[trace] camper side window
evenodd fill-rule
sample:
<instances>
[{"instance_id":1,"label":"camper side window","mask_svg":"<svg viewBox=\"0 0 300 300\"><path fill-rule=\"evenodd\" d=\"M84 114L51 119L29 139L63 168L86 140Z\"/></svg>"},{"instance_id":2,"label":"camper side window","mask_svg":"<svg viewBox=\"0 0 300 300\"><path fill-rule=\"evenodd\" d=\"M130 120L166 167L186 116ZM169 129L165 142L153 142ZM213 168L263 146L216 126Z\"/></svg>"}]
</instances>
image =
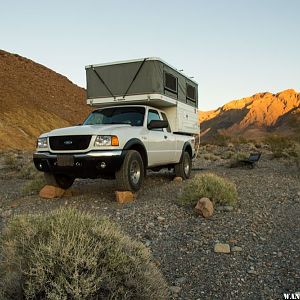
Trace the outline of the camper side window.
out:
<instances>
[{"instance_id":1,"label":"camper side window","mask_svg":"<svg viewBox=\"0 0 300 300\"><path fill-rule=\"evenodd\" d=\"M196 88L193 86L187 83L186 84L186 102L191 105L196 106Z\"/></svg>"},{"instance_id":2,"label":"camper side window","mask_svg":"<svg viewBox=\"0 0 300 300\"><path fill-rule=\"evenodd\" d=\"M177 86L177 78L171 74L166 72L164 72L164 80L165 90L166 90L173 93L177 95L178 91Z\"/></svg>"},{"instance_id":3,"label":"camper side window","mask_svg":"<svg viewBox=\"0 0 300 300\"><path fill-rule=\"evenodd\" d=\"M191 85L187 83L186 86L186 95L187 99L195 102L196 100L196 91L195 87L194 87Z\"/></svg>"}]
</instances>

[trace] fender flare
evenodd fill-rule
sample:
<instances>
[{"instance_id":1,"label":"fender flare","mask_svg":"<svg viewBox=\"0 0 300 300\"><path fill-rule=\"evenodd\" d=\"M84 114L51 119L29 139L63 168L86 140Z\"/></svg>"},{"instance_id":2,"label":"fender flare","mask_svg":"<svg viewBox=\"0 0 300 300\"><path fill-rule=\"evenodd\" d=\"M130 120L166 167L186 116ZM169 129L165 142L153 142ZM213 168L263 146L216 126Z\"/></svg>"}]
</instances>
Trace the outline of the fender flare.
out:
<instances>
[{"instance_id":1,"label":"fender flare","mask_svg":"<svg viewBox=\"0 0 300 300\"><path fill-rule=\"evenodd\" d=\"M180 162L182 161L184 152L186 152L187 151L192 159L193 154L192 152L192 148L191 144L187 141L186 141L183 146L182 153L180 158Z\"/></svg>"},{"instance_id":2,"label":"fender flare","mask_svg":"<svg viewBox=\"0 0 300 300\"><path fill-rule=\"evenodd\" d=\"M134 149L136 147L141 150L143 151L142 155L141 155L145 165L145 171L148 166L148 156L146 148L144 144L140 139L136 138L133 138L126 142L126 143L123 148L122 154L123 152L124 154L122 155L125 155L127 151L127 150Z\"/></svg>"}]
</instances>

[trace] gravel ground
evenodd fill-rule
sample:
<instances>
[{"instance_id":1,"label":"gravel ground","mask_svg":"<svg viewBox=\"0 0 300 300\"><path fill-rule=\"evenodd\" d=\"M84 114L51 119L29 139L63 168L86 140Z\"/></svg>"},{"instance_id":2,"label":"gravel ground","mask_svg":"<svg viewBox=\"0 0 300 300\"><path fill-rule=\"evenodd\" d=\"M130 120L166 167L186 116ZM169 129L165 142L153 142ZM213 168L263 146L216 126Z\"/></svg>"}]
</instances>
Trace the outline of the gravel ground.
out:
<instances>
[{"instance_id":1,"label":"gravel ground","mask_svg":"<svg viewBox=\"0 0 300 300\"><path fill-rule=\"evenodd\" d=\"M193 210L177 205L177 200L186 182L172 182L172 174L166 172L150 173L134 202L126 205L116 204L114 196L115 182L103 180L77 180L74 186L78 191L78 195L68 198L44 200L35 195L24 196L21 191L26 179L17 179L17 172L12 172L2 164L0 171L0 221L2 227L12 214L23 212L48 211L57 207L71 206L109 217L119 224L124 231L150 248L155 259L170 285L173 299L283 299L283 292L300 292L300 179L296 169L278 160L270 160L268 154L264 154L257 167L252 169L226 167L224 159L213 161L201 159L195 160L195 166L199 169L192 174L212 172L225 177L236 183L239 195L239 206L232 211L228 212L217 210L211 218L207 219L197 216ZM214 253L215 242L227 243L231 246L242 246L242 251L228 254Z\"/></svg>"}]
</instances>

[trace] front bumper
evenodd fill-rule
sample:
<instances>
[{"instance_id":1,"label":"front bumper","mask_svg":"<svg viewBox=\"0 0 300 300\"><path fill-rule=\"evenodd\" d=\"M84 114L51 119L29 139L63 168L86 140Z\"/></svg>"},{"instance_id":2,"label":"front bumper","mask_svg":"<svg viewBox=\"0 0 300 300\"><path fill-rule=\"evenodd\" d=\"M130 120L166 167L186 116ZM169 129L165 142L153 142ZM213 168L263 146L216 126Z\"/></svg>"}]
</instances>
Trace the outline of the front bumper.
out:
<instances>
[{"instance_id":1,"label":"front bumper","mask_svg":"<svg viewBox=\"0 0 300 300\"><path fill-rule=\"evenodd\" d=\"M120 150L104 150L102 151L92 151L85 153L67 153L59 154L48 152L35 152L33 155L33 159L35 166L39 171L55 173L59 174L59 173L68 175L73 176L77 178L85 178L108 177L114 177L115 172L121 167L125 155L124 151ZM58 156L60 157L67 156L72 158L72 164L65 166L60 165L58 161Z\"/></svg>"}]
</instances>

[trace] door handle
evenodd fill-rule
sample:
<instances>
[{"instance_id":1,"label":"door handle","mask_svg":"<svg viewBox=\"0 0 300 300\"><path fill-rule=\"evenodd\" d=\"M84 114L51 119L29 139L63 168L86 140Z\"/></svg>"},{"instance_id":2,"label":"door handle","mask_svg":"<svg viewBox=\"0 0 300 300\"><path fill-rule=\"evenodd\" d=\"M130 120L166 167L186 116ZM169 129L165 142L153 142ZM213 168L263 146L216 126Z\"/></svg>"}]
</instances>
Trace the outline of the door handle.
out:
<instances>
[{"instance_id":1,"label":"door handle","mask_svg":"<svg viewBox=\"0 0 300 300\"><path fill-rule=\"evenodd\" d=\"M164 138L165 139L169 138L165 135Z\"/></svg>"}]
</instances>

